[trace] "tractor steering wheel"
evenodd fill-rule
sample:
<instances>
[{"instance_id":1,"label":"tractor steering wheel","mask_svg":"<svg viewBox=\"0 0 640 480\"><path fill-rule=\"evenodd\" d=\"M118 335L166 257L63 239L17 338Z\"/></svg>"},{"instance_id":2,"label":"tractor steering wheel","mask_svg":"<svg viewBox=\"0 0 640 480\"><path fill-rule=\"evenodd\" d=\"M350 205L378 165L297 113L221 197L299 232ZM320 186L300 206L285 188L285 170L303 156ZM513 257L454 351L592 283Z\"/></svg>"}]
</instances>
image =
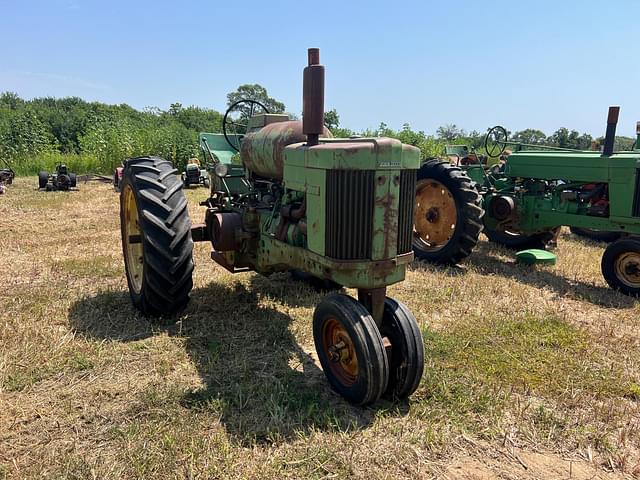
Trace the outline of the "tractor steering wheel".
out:
<instances>
[{"instance_id":1,"label":"tractor steering wheel","mask_svg":"<svg viewBox=\"0 0 640 480\"><path fill-rule=\"evenodd\" d=\"M505 151L507 144L507 132L505 128L499 125L491 128L485 136L484 145L484 149L489 157L498 157Z\"/></svg>"},{"instance_id":2,"label":"tractor steering wheel","mask_svg":"<svg viewBox=\"0 0 640 480\"><path fill-rule=\"evenodd\" d=\"M223 118L223 133L226 141L236 152L240 151L241 142L243 137L247 132L249 119L256 113L270 113L266 107L261 103L255 100L245 99L236 102L229 106ZM229 135L233 135L232 139Z\"/></svg>"}]
</instances>

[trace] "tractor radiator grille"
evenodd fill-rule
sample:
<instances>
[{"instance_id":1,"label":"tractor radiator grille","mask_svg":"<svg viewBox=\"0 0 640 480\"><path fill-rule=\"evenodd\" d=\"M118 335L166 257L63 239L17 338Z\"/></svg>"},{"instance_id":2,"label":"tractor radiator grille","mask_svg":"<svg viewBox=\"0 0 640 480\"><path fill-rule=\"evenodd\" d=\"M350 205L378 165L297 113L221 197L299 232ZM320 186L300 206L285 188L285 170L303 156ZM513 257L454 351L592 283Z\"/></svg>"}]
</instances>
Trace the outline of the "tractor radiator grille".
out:
<instances>
[{"instance_id":1,"label":"tractor radiator grille","mask_svg":"<svg viewBox=\"0 0 640 480\"><path fill-rule=\"evenodd\" d=\"M640 170L636 169L636 173L635 190L634 194L633 207L633 217L640 217Z\"/></svg>"},{"instance_id":2,"label":"tractor radiator grille","mask_svg":"<svg viewBox=\"0 0 640 480\"><path fill-rule=\"evenodd\" d=\"M375 172L360 170L328 170L327 175L326 204L327 225L325 243L325 250L328 257L341 260L355 260L370 259L372 254L372 228L375 196L374 187Z\"/></svg>"},{"instance_id":3,"label":"tractor radiator grille","mask_svg":"<svg viewBox=\"0 0 640 480\"><path fill-rule=\"evenodd\" d=\"M417 170L402 170L400 176L400 192L398 218L397 253L402 254L409 253L412 249L414 212L416 183L417 179Z\"/></svg>"}]
</instances>

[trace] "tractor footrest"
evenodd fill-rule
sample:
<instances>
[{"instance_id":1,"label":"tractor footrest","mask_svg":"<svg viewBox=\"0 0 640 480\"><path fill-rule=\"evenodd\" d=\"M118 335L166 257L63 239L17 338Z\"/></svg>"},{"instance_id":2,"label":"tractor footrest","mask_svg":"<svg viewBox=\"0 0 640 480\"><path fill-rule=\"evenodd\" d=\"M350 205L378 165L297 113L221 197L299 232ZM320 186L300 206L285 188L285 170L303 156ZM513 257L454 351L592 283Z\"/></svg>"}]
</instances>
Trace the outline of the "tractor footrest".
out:
<instances>
[{"instance_id":1,"label":"tractor footrest","mask_svg":"<svg viewBox=\"0 0 640 480\"><path fill-rule=\"evenodd\" d=\"M539 249L526 249L528 250L523 250L516 253L516 260L518 263L522 263L530 265L536 264L540 264L555 265L557 259L556 255L548 251Z\"/></svg>"}]
</instances>

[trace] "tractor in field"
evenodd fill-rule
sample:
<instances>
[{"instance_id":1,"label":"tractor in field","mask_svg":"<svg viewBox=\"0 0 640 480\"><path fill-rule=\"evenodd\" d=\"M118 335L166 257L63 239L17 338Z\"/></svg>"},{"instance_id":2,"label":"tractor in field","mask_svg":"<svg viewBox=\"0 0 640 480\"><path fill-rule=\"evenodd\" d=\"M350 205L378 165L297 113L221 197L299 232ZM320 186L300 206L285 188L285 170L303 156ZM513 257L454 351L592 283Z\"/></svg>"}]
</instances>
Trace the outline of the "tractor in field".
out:
<instances>
[{"instance_id":1,"label":"tractor in field","mask_svg":"<svg viewBox=\"0 0 640 480\"><path fill-rule=\"evenodd\" d=\"M613 152L619 107L610 107L604 144L602 152L573 150L509 142L504 127L494 126L486 135L484 145L488 158L501 158L500 163L490 166L479 161L457 166L447 161L429 160L418 170L413 245L416 256L421 259L441 263L457 263L471 253L482 229L491 241L515 248L544 247L554 240L561 225L610 232L619 232L622 236L607 247L601 261L602 272L607 284L623 293L636 296L640 294L640 184L640 151ZM515 145L513 153L506 151L507 145Z\"/></svg>"},{"instance_id":2,"label":"tractor in field","mask_svg":"<svg viewBox=\"0 0 640 480\"><path fill-rule=\"evenodd\" d=\"M209 179L208 174L206 169L201 168L199 160L196 158L191 158L187 163L185 170L182 174L182 179L184 187L189 187L193 185L202 185L208 188L209 186Z\"/></svg>"},{"instance_id":3,"label":"tractor in field","mask_svg":"<svg viewBox=\"0 0 640 480\"><path fill-rule=\"evenodd\" d=\"M75 188L77 184L77 177L75 173L69 172L67 166L64 164L58 164L56 167L55 172L50 174L45 171L40 171L38 175L38 181L39 189L47 191L68 191L72 188Z\"/></svg>"},{"instance_id":4,"label":"tractor in field","mask_svg":"<svg viewBox=\"0 0 640 480\"><path fill-rule=\"evenodd\" d=\"M213 180L210 195L201 205L207 207L203 223L191 225L182 183L171 163L155 156L127 159L120 196L121 230L126 273L132 303L147 316L169 315L186 306L192 286L192 242L205 241L212 243L211 259L232 273L254 271L264 275L295 270L357 290L357 299L343 292L329 294L316 306L313 318L313 337L320 362L331 387L354 405L367 405L382 397L404 400L416 390L423 372L424 354L421 332L413 314L404 304L386 296L387 286L404 280L407 265L414 257L411 246L416 173L420 163L419 149L390 138L334 139L324 125L324 66L320 65L318 49L308 49L308 63L303 76L303 120L290 120L287 115L272 114L256 100L242 100L231 105L223 118L223 133L235 155L211 155Z\"/></svg>"}]
</instances>

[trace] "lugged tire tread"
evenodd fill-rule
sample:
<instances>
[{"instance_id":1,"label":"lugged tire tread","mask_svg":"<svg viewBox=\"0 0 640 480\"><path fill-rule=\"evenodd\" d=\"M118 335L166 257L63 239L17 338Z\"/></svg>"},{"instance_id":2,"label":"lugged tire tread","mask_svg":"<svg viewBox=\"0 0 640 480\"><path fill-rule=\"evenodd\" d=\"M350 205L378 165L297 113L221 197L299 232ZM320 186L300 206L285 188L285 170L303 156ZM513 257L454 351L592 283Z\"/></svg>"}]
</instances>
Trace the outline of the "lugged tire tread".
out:
<instances>
[{"instance_id":1,"label":"lugged tire tread","mask_svg":"<svg viewBox=\"0 0 640 480\"><path fill-rule=\"evenodd\" d=\"M471 254L477 243L483 228L482 218L484 214L482 206L482 199L473 182L463 169L448 162L436 159L432 159L425 162L419 170L417 176L418 181L431 178L438 181L447 187L455 198L459 221L456 227L457 231L453 235L449 244L434 252L419 249L414 242L414 253L418 259L443 264L456 264Z\"/></svg>"},{"instance_id":2,"label":"lugged tire tread","mask_svg":"<svg viewBox=\"0 0 640 480\"><path fill-rule=\"evenodd\" d=\"M158 157L138 157L124 161L125 168L122 192L125 182L130 184L137 202L143 245L143 251L145 266L142 289L138 296L130 287L133 303L143 314L154 317L174 314L186 305L193 285L192 276L194 266L193 259L193 243L190 233L191 223L188 216L188 204L181 189L183 184L176 176L177 171L170 162Z\"/></svg>"}]
</instances>

